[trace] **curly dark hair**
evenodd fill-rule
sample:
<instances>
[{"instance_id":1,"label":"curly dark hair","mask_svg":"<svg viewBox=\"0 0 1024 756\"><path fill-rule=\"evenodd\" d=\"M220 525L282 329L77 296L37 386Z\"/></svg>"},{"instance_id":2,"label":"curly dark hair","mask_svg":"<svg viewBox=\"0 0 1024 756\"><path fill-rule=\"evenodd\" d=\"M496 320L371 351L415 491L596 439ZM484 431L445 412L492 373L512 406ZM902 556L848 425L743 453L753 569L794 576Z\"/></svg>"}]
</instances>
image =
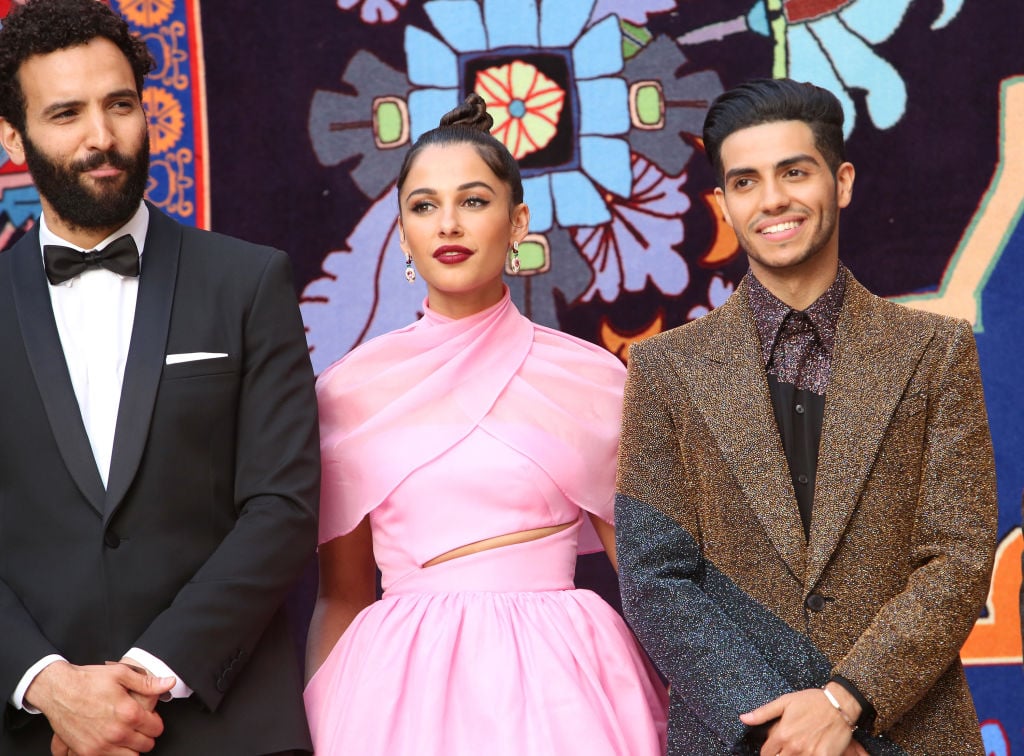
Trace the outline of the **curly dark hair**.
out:
<instances>
[{"instance_id":1,"label":"curly dark hair","mask_svg":"<svg viewBox=\"0 0 1024 756\"><path fill-rule=\"evenodd\" d=\"M481 96L471 92L461 104L441 117L439 126L421 135L406 155L398 175L397 186L400 193L416 156L426 147L465 144L471 144L493 173L510 188L512 208L523 202L524 192L518 164L503 143L490 134L490 130L493 125L493 119L486 109L486 103Z\"/></svg>"},{"instance_id":2,"label":"curly dark hair","mask_svg":"<svg viewBox=\"0 0 1024 756\"><path fill-rule=\"evenodd\" d=\"M22 64L31 57L85 44L99 36L108 39L122 51L133 70L137 90L141 97L144 77L156 66L153 57L142 40L131 32L125 20L105 3L94 0L29 0L23 5L14 4L0 27L0 116L7 120L18 132L24 134L26 118L26 102L17 76Z\"/></svg>"}]
</instances>

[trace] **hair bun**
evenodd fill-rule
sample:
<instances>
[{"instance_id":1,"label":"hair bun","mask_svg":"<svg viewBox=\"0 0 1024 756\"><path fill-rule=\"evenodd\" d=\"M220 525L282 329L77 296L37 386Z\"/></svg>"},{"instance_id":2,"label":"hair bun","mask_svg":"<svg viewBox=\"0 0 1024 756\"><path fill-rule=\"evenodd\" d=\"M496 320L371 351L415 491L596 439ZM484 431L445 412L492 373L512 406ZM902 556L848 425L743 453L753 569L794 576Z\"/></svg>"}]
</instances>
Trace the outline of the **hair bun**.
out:
<instances>
[{"instance_id":1,"label":"hair bun","mask_svg":"<svg viewBox=\"0 0 1024 756\"><path fill-rule=\"evenodd\" d=\"M487 112L485 100L475 92L468 95L462 104L445 114L440 120L439 128L461 126L484 132L489 134L493 124L493 117Z\"/></svg>"}]
</instances>

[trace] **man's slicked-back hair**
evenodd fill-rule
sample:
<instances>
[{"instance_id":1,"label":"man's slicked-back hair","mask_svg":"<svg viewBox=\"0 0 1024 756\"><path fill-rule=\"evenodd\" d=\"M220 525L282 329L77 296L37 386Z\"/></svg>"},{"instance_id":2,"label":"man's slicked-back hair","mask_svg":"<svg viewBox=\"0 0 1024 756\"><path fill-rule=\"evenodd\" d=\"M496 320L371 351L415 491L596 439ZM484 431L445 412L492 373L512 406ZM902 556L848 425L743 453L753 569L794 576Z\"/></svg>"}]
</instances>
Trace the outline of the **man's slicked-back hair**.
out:
<instances>
[{"instance_id":1,"label":"man's slicked-back hair","mask_svg":"<svg viewBox=\"0 0 1024 756\"><path fill-rule=\"evenodd\" d=\"M713 102L705 118L703 136L705 150L720 185L725 181L721 157L721 147L726 138L735 132L753 126L782 121L800 121L806 123L812 132L817 150L821 153L833 175L845 160L845 145L843 133L844 114L839 100L830 91L812 84L785 79L760 79L747 82L723 93Z\"/></svg>"},{"instance_id":2,"label":"man's slicked-back hair","mask_svg":"<svg viewBox=\"0 0 1024 756\"><path fill-rule=\"evenodd\" d=\"M24 96L17 74L23 63L32 56L43 55L85 44L98 37L107 38L123 52L133 71L137 90L141 96L144 78L155 66L155 61L143 41L131 32L126 21L105 3L98 0L29 0L23 5L13 4L0 29L0 116L7 120L18 132L24 134L26 118Z\"/></svg>"}]
</instances>

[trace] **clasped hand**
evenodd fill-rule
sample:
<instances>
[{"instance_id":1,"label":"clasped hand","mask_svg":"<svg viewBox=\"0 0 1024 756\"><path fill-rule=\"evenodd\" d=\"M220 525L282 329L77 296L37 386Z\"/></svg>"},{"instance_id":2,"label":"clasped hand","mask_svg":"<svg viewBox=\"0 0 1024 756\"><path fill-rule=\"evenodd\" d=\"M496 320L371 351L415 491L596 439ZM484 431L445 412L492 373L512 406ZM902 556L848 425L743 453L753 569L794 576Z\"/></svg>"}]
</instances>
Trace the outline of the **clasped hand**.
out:
<instances>
[{"instance_id":1,"label":"clasped hand","mask_svg":"<svg viewBox=\"0 0 1024 756\"><path fill-rule=\"evenodd\" d=\"M750 727L777 720L770 726L767 737L760 751L761 756L849 756L868 756L867 752L857 741L853 740L851 729L819 689L807 689L782 696L750 712L740 715L740 720Z\"/></svg>"},{"instance_id":2,"label":"clasped hand","mask_svg":"<svg viewBox=\"0 0 1024 756\"><path fill-rule=\"evenodd\" d=\"M155 677L126 663L108 663L104 665L77 666L66 662L55 662L39 673L26 692L25 700L45 715L55 733L51 742L51 753L55 756L132 756L152 750L156 739L163 731L163 723L155 708L160 696L171 690L176 679Z\"/></svg>"}]
</instances>

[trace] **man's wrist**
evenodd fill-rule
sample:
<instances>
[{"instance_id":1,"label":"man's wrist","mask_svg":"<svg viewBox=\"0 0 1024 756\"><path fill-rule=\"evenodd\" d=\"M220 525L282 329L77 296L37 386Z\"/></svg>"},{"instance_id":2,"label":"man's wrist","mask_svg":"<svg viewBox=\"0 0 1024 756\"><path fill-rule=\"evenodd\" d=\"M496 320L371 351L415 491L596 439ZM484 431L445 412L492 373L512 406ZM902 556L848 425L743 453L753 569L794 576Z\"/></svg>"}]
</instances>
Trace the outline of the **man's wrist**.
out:
<instances>
[{"instance_id":1,"label":"man's wrist","mask_svg":"<svg viewBox=\"0 0 1024 756\"><path fill-rule=\"evenodd\" d=\"M42 713L25 700L25 696L29 687L39 673L48 666L58 661L64 661L63 657L58 654L50 654L45 656L28 668L19 680L12 694L8 700L11 705L16 709L22 710L30 714L37 715Z\"/></svg>"},{"instance_id":2,"label":"man's wrist","mask_svg":"<svg viewBox=\"0 0 1024 756\"><path fill-rule=\"evenodd\" d=\"M858 704L860 713L855 721L859 728L869 731L873 730L877 713L871 702L858 688L853 682L839 674L833 674L827 682L833 686L829 689L834 691L836 685L844 689ZM840 701L845 700L840 697Z\"/></svg>"},{"instance_id":3,"label":"man's wrist","mask_svg":"<svg viewBox=\"0 0 1024 756\"><path fill-rule=\"evenodd\" d=\"M122 660L127 660L144 668L150 674L157 677L174 677L176 681L174 687L160 698L165 702L175 698L188 698L194 693L193 689L162 659L138 647L132 647L125 654Z\"/></svg>"},{"instance_id":4,"label":"man's wrist","mask_svg":"<svg viewBox=\"0 0 1024 756\"><path fill-rule=\"evenodd\" d=\"M851 730L855 730L862 711L860 703L856 699L845 687L834 681L830 681L822 686L822 690L829 702L841 717Z\"/></svg>"},{"instance_id":5,"label":"man's wrist","mask_svg":"<svg viewBox=\"0 0 1024 756\"><path fill-rule=\"evenodd\" d=\"M63 658L57 658L48 663L36 673L25 689L22 699L22 708L31 713L46 713L53 698L52 693L57 679L72 668L71 664Z\"/></svg>"}]
</instances>

